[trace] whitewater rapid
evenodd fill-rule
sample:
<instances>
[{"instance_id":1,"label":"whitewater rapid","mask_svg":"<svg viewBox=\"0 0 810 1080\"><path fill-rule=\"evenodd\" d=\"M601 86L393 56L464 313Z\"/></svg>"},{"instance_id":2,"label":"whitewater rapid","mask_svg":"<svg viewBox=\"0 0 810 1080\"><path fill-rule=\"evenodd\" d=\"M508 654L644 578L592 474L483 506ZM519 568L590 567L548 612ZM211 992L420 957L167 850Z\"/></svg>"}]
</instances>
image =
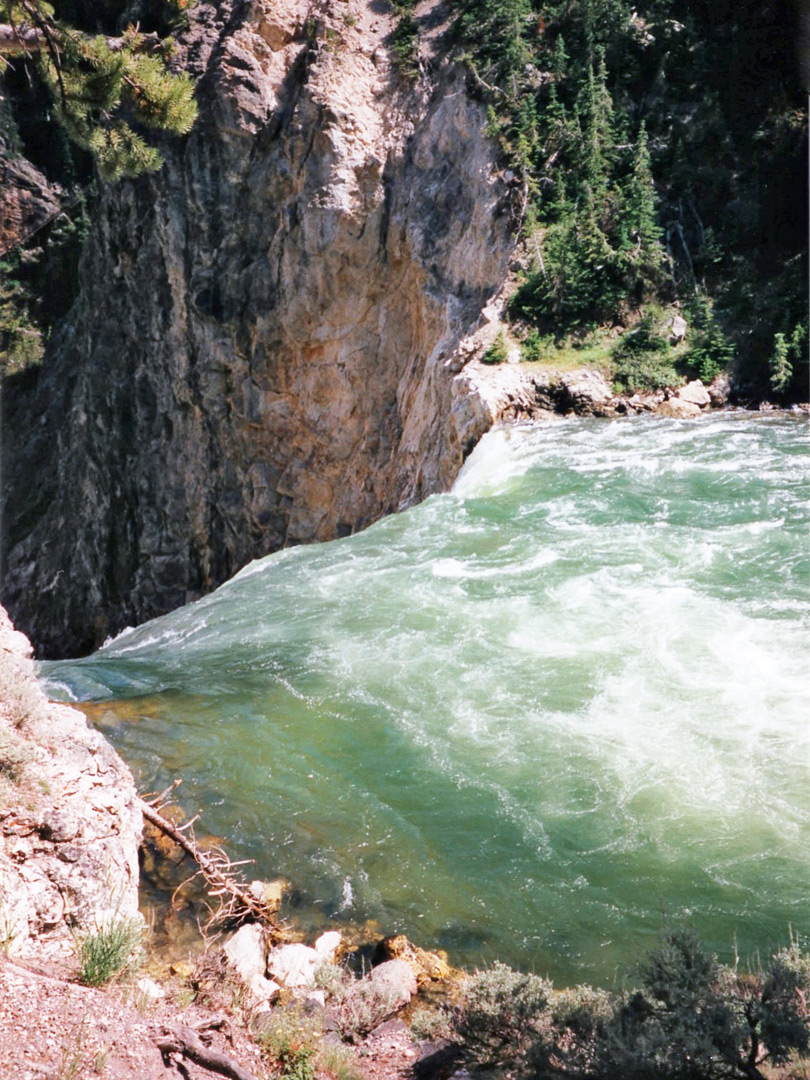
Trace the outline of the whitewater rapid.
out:
<instances>
[{"instance_id":1,"label":"whitewater rapid","mask_svg":"<svg viewBox=\"0 0 810 1080\"><path fill-rule=\"evenodd\" d=\"M296 883L296 917L315 926L374 918L384 933L404 931L425 945L446 947L456 962L479 963L496 957L567 980L608 981L628 971L667 917L686 918L723 956L765 949L809 928L810 830L808 463L807 424L799 419L722 414L695 422L642 418L620 421L570 420L492 431L475 449L453 489L348 539L285 550L252 564L205 600L123 634L88 659L40 666L51 694L101 704L92 713L148 789L183 774L188 808L203 807L206 824L266 876L284 875Z\"/></svg>"}]
</instances>

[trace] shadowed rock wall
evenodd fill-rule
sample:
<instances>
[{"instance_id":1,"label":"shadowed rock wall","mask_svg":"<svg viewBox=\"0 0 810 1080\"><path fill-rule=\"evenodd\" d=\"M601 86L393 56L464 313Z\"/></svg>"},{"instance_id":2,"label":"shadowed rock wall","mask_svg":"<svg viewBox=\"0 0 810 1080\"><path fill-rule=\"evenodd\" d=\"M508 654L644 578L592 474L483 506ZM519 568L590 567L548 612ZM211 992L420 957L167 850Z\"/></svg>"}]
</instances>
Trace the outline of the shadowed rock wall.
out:
<instances>
[{"instance_id":1,"label":"shadowed rock wall","mask_svg":"<svg viewBox=\"0 0 810 1080\"><path fill-rule=\"evenodd\" d=\"M450 484L462 462L465 425L480 435L486 426L467 404L452 418L460 340L477 326L482 309L504 280L513 241L482 108L468 99L460 75L441 62L440 11L418 8L432 26L430 75L414 85L392 69L386 41L394 25L377 2L343 0L338 13L303 2L236 4L198 5L187 43L187 66L199 76L200 120L189 138L165 144L166 165L158 175L104 189L83 260L81 298L55 340L35 388L6 387L4 603L43 656L87 651L121 628L174 608L217 586L247 562L287 544L342 536Z\"/></svg>"}]
</instances>

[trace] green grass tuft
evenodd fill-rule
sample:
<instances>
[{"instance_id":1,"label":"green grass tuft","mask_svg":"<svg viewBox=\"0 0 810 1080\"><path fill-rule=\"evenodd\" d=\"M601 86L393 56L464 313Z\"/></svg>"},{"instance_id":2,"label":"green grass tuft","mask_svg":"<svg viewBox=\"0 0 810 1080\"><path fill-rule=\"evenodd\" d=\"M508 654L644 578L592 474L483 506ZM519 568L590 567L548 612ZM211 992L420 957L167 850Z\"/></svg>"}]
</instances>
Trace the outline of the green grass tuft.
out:
<instances>
[{"instance_id":1,"label":"green grass tuft","mask_svg":"<svg viewBox=\"0 0 810 1080\"><path fill-rule=\"evenodd\" d=\"M89 986L102 986L124 975L135 967L139 957L143 934L142 926L139 920L119 919L81 939L78 946L80 966L78 981Z\"/></svg>"}]
</instances>

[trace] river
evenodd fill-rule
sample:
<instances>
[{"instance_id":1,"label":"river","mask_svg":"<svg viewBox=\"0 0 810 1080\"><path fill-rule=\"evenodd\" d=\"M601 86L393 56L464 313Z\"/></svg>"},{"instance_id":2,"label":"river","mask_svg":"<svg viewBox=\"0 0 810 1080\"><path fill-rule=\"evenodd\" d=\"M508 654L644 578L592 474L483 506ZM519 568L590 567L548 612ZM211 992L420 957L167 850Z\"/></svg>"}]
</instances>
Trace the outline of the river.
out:
<instances>
[{"instance_id":1,"label":"river","mask_svg":"<svg viewBox=\"0 0 810 1080\"><path fill-rule=\"evenodd\" d=\"M123 634L89 658L41 664L40 673L52 697L107 703L94 713L145 789L159 789L181 775L186 808L202 808L207 829L227 838L233 857L257 859L256 875L293 881L295 916L307 928L375 919L384 933L403 932L425 947L444 947L456 963L479 964L498 958L566 983L585 980L609 984L631 972L666 918L685 919L727 960L736 947L743 960L810 929L810 736L809 459L806 422L792 417L723 413L697 421L574 419L494 430L475 449L452 490L344 540L284 550L252 564L209 597Z\"/></svg>"}]
</instances>

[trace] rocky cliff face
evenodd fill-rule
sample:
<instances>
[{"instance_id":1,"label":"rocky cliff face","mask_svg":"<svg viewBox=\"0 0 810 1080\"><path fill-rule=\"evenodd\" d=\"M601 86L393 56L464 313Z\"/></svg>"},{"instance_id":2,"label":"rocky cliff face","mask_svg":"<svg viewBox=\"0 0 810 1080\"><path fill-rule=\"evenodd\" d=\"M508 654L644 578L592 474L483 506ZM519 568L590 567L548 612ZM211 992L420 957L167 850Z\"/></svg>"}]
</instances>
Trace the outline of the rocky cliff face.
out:
<instances>
[{"instance_id":1,"label":"rocky cliff face","mask_svg":"<svg viewBox=\"0 0 810 1080\"><path fill-rule=\"evenodd\" d=\"M414 82L397 73L389 49L393 20L375 0L347 0L314 7L305 0L255 0L251 3L198 5L186 46L188 67L199 76L200 119L190 138L165 145L166 165L158 175L104 190L83 262L81 297L54 344L33 392L6 387L4 601L44 656L88 650L121 628L169 610L215 587L248 561L287 544L342 536L450 484L468 450L492 420L488 410L470 403L462 345L505 277L512 244L505 183L498 174L482 108L466 95L462 74L442 58L442 11L429 0L421 5L423 75Z\"/></svg>"},{"instance_id":2,"label":"rocky cliff face","mask_svg":"<svg viewBox=\"0 0 810 1080\"><path fill-rule=\"evenodd\" d=\"M74 934L93 932L113 920L138 918L138 848L143 823L131 774L112 748L75 709L47 702L35 679L28 640L14 629L0 606L0 947L9 957L63 959L75 954Z\"/></svg>"}]
</instances>

